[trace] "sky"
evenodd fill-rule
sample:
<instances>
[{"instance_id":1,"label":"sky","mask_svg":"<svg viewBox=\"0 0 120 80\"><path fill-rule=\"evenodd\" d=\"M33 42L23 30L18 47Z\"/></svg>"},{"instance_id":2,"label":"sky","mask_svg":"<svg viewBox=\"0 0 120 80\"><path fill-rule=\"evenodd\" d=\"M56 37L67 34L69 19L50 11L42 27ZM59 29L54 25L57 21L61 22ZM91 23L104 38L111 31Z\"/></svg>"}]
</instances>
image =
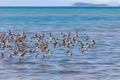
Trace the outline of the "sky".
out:
<instances>
[{"instance_id":1,"label":"sky","mask_svg":"<svg viewBox=\"0 0 120 80\"><path fill-rule=\"evenodd\" d=\"M106 4L112 6L119 6L120 4L120 0L0 0L0 6L70 6L74 3L79 2L94 3L95 4Z\"/></svg>"}]
</instances>

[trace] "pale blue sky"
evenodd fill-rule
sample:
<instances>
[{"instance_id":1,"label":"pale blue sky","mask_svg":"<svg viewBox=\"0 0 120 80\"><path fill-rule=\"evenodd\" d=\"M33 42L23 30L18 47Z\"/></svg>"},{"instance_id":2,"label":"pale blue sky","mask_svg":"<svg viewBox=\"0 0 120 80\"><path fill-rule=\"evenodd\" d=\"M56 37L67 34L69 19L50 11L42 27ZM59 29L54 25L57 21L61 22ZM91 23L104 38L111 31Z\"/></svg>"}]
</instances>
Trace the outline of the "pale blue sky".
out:
<instances>
[{"instance_id":1,"label":"pale blue sky","mask_svg":"<svg viewBox=\"0 0 120 80\"><path fill-rule=\"evenodd\" d=\"M0 6L69 6L76 2L85 2L99 4L106 4L114 6L120 5L120 0L0 0Z\"/></svg>"}]
</instances>

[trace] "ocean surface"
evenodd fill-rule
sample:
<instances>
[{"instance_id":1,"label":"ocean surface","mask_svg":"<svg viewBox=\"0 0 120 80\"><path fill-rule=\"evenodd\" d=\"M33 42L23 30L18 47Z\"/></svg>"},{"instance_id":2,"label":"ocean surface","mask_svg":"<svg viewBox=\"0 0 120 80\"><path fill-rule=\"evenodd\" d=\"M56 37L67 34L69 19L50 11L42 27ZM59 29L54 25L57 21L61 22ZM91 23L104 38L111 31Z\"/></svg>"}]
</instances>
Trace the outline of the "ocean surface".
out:
<instances>
[{"instance_id":1,"label":"ocean surface","mask_svg":"<svg viewBox=\"0 0 120 80\"><path fill-rule=\"evenodd\" d=\"M46 58L42 61L41 59L37 58L38 59L32 58L29 60L22 61L22 63L18 63L13 59L14 61L10 62L5 60L5 59L0 60L0 80L120 80L120 7L100 7L102 8L94 7L86 7L88 8L82 7L30 7L21 7L23 8L17 7L0 7L0 33L3 32L7 32L10 30L15 33L23 31L29 34L30 33L41 33L52 32L52 34L57 34L55 33L61 32L65 33L70 31L70 32L74 33L77 31L79 34L79 36L89 36L93 39L94 39L96 43L94 47L93 47L84 54L83 55L79 54L77 49L71 50L74 55L70 57L64 54L63 50L55 50L53 55L50 57ZM4 50L0 50L1 52Z\"/></svg>"}]
</instances>

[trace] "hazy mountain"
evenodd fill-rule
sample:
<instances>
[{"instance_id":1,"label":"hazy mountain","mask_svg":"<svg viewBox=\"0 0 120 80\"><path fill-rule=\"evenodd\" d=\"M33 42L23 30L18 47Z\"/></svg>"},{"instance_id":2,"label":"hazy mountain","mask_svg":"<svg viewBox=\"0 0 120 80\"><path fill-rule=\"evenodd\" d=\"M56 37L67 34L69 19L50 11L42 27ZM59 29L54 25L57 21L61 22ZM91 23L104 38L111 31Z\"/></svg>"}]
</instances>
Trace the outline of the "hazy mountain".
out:
<instances>
[{"instance_id":1,"label":"hazy mountain","mask_svg":"<svg viewBox=\"0 0 120 80\"><path fill-rule=\"evenodd\" d=\"M105 7L109 5L104 4L99 4L87 3L77 2L79 3L74 3L73 6L77 6L86 7Z\"/></svg>"}]
</instances>

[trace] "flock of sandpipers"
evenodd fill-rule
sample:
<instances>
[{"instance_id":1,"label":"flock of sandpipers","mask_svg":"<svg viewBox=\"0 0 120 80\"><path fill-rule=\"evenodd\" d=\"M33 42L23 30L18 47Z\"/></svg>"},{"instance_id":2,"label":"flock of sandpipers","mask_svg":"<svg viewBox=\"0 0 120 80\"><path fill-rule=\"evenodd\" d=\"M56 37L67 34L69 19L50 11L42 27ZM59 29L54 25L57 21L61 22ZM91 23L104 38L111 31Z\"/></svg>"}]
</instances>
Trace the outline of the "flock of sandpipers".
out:
<instances>
[{"instance_id":1,"label":"flock of sandpipers","mask_svg":"<svg viewBox=\"0 0 120 80\"><path fill-rule=\"evenodd\" d=\"M79 47L80 49L79 53L80 52L82 54L87 51L87 50L95 45L95 40L91 39L89 36L85 36L82 41L81 39L80 41L80 37L79 32L74 32L74 34L71 33L73 32L59 32L58 31L59 35L53 32L41 33L35 33L31 35L24 32L16 33L15 33L10 30L9 31L8 33L2 32L0 34L0 51L1 49L0 55L0 59L4 59L5 57L10 58L14 57L12 56L17 56L17 61L20 62L21 62L25 55L28 55L29 53L34 54L35 59L36 58L42 53L45 53L40 57L42 60L46 57L46 53L49 56L53 54L54 54L52 50L56 48L61 48L61 47L65 49L65 55L66 53L69 56L75 55L69 50L66 50L67 47L68 48L72 48ZM3 50L9 51L11 52L5 53L7 52L3 52L1 51L5 51ZM78 46L75 45L77 44Z\"/></svg>"}]
</instances>

